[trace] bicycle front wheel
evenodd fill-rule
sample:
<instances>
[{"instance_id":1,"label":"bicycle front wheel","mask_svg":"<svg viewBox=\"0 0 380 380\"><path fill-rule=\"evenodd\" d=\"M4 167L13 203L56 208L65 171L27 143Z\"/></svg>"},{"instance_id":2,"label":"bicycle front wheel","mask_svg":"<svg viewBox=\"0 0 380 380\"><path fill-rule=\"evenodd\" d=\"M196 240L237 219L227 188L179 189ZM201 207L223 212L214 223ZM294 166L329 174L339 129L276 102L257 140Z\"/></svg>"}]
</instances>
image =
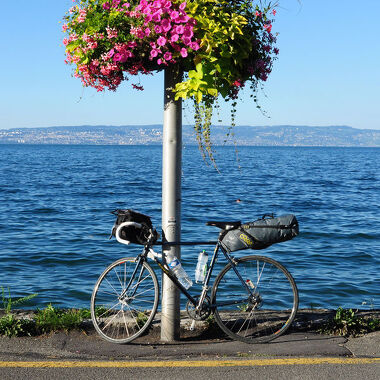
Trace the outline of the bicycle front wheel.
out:
<instances>
[{"instance_id":1,"label":"bicycle front wheel","mask_svg":"<svg viewBox=\"0 0 380 380\"><path fill-rule=\"evenodd\" d=\"M247 256L235 260L235 269L229 263L216 278L212 291L212 304L215 305L214 313L217 323L225 333L234 339L249 343L260 343L267 342L276 338L282 334L288 329L295 317L298 306L298 292L294 279L284 266L272 259L261 256ZM241 279L235 271L239 273Z\"/></svg>"},{"instance_id":2,"label":"bicycle front wheel","mask_svg":"<svg viewBox=\"0 0 380 380\"><path fill-rule=\"evenodd\" d=\"M159 287L156 275L153 270L146 262L138 264L134 258L124 258L118 260L110 265L101 275L96 283L92 294L91 303L91 314L94 327L101 337L110 342L123 344L130 342L144 333L150 325L156 313L159 299Z\"/></svg>"}]
</instances>

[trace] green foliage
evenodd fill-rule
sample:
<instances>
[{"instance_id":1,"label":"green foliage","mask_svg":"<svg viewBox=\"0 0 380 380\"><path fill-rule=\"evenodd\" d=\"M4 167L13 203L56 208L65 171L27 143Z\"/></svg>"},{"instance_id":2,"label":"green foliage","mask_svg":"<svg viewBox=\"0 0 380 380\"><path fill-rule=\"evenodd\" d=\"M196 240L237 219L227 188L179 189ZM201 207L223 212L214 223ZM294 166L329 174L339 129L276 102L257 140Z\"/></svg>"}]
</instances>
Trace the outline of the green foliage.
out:
<instances>
[{"instance_id":1,"label":"green foliage","mask_svg":"<svg viewBox=\"0 0 380 380\"><path fill-rule=\"evenodd\" d=\"M33 330L33 325L32 321L27 320L23 319L17 319L13 314L7 314L0 319L0 336L14 337L27 336L34 335L31 333Z\"/></svg>"},{"instance_id":2,"label":"green foliage","mask_svg":"<svg viewBox=\"0 0 380 380\"><path fill-rule=\"evenodd\" d=\"M5 296L5 291L4 287L1 286L2 294L2 299L3 307L7 315L11 312L12 307L13 307L24 304L30 300L31 299L37 296L37 293L32 294L24 297L17 298L12 300L12 299L9 288L7 288L8 293L8 297Z\"/></svg>"},{"instance_id":3,"label":"green foliage","mask_svg":"<svg viewBox=\"0 0 380 380\"><path fill-rule=\"evenodd\" d=\"M344 309L339 306L333 319L320 329L320 332L329 334L345 336L357 336L362 334L380 330L380 320L376 318L372 319L368 318L364 318L357 315L355 313L352 309Z\"/></svg>"},{"instance_id":4,"label":"green foliage","mask_svg":"<svg viewBox=\"0 0 380 380\"><path fill-rule=\"evenodd\" d=\"M70 310L66 310L55 308L50 304L46 308L41 310L37 310L37 312L34 319L36 324L36 329L43 333L48 333L54 331L63 330L68 331L79 327L83 320L83 315L88 316L86 312L79 310L72 309Z\"/></svg>"},{"instance_id":5,"label":"green foliage","mask_svg":"<svg viewBox=\"0 0 380 380\"><path fill-rule=\"evenodd\" d=\"M148 318L144 312L139 312L136 317L136 320L139 327L143 327L146 323L148 319Z\"/></svg>"},{"instance_id":6,"label":"green foliage","mask_svg":"<svg viewBox=\"0 0 380 380\"><path fill-rule=\"evenodd\" d=\"M25 297L21 297L13 300L12 299L9 288L7 290L8 296L6 297L5 291L4 287L1 287L2 297L2 302L5 314L4 316L0 318L0 335L9 337L31 335L30 332L32 329L32 325L31 321L23 319L18 319L13 315L11 314L13 306L17 306L22 304L38 295L36 294L32 294Z\"/></svg>"}]
</instances>

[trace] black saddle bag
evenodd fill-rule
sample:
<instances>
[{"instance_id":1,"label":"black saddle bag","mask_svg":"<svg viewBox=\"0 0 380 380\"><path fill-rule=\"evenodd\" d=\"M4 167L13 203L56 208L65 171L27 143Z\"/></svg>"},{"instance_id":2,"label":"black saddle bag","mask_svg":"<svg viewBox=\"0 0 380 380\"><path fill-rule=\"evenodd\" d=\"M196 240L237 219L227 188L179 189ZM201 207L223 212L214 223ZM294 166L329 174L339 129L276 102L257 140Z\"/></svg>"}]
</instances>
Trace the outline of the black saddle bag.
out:
<instances>
[{"instance_id":1,"label":"black saddle bag","mask_svg":"<svg viewBox=\"0 0 380 380\"><path fill-rule=\"evenodd\" d=\"M235 229L227 231L223 237L221 243L229 252L245 249L263 249L268 247L273 244L289 240L298 235L299 231L298 221L294 215L286 215L278 217L273 217L273 215L269 217L265 216L261 219L252 222L246 223Z\"/></svg>"},{"instance_id":2,"label":"black saddle bag","mask_svg":"<svg viewBox=\"0 0 380 380\"><path fill-rule=\"evenodd\" d=\"M112 229L112 236L115 236L117 228L119 227L119 225L125 222L135 222L141 224L142 228L138 228L134 226L130 226L122 228L120 232L120 237L124 240L126 240L132 243L143 245L147 243L149 239L149 237L153 235L153 239L150 241L153 243L157 240L158 236L157 231L153 227L150 217L146 215L137 212L130 209L125 210L123 209L118 209L111 212L116 216L116 220Z\"/></svg>"}]
</instances>

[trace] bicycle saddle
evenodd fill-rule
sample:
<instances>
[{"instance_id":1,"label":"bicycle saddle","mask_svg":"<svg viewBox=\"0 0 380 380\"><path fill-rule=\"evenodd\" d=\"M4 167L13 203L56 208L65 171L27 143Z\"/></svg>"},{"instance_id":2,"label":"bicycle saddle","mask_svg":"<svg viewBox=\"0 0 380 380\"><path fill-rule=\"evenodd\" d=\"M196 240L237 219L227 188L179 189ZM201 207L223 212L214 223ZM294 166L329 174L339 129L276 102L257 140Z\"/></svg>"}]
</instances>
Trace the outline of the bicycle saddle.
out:
<instances>
[{"instance_id":1,"label":"bicycle saddle","mask_svg":"<svg viewBox=\"0 0 380 380\"><path fill-rule=\"evenodd\" d=\"M229 230L234 229L240 226L241 226L241 221L223 222L213 221L209 221L205 223L207 224L205 225L211 226L215 226L224 230Z\"/></svg>"}]
</instances>

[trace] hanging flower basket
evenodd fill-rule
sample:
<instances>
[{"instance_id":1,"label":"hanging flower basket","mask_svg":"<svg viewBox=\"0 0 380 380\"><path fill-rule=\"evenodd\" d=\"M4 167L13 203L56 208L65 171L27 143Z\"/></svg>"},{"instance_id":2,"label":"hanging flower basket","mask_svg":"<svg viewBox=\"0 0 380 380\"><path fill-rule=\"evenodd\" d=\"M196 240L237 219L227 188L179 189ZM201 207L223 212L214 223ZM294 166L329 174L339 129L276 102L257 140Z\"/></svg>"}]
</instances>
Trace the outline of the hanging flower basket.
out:
<instances>
[{"instance_id":1,"label":"hanging flower basket","mask_svg":"<svg viewBox=\"0 0 380 380\"><path fill-rule=\"evenodd\" d=\"M272 69L273 61L279 50L274 47L275 39L272 33L272 17L276 12L269 2L266 7L261 7L253 1L195 0L190 1L148 0L82 0L76 2L65 17L63 29L67 36L63 41L66 48L66 62L76 66L74 75L82 80L83 86L91 86L100 91L107 89L115 91L122 82L140 74L147 75L175 65L184 73L183 80L173 89L176 98L191 99L195 100L196 120L206 128L210 125L212 107L219 95L228 101L238 99L240 89L248 85L254 94L259 83L266 80ZM202 136L206 135L206 144L208 148L207 129L199 132L200 142L205 141ZM143 90L139 79L131 85L138 90Z\"/></svg>"}]
</instances>

